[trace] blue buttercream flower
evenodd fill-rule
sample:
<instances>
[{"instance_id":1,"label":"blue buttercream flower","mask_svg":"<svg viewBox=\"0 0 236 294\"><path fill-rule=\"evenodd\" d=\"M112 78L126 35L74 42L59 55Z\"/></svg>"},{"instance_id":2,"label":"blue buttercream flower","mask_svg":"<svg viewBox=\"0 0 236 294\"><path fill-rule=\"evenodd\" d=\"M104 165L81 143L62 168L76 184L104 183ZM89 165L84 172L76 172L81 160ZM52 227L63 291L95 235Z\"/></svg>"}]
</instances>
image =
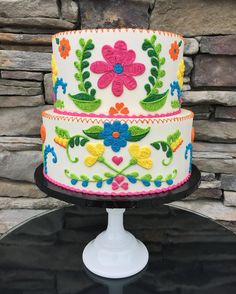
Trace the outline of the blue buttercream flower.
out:
<instances>
[{"instance_id":1,"label":"blue buttercream flower","mask_svg":"<svg viewBox=\"0 0 236 294\"><path fill-rule=\"evenodd\" d=\"M107 146L111 146L112 150L115 152L119 152L121 148L126 146L127 144L127 140L130 136L131 135L129 131L128 130L128 125L125 123L122 124L120 121L114 121L113 123L105 122L103 131L100 132L99 136L104 139L104 145Z\"/></svg>"}]
</instances>

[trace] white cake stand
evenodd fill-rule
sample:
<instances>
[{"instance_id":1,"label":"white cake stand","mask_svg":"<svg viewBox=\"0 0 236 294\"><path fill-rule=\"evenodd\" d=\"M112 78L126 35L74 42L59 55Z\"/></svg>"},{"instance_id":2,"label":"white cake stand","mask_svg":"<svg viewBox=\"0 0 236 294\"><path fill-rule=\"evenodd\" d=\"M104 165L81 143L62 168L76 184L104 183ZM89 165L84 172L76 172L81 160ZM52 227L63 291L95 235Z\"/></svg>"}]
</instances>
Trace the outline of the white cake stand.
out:
<instances>
[{"instance_id":1,"label":"white cake stand","mask_svg":"<svg viewBox=\"0 0 236 294\"><path fill-rule=\"evenodd\" d=\"M200 172L196 166L192 165L192 173L188 182L176 189L167 192L142 196L135 196L129 197L123 196L121 197L88 195L67 190L55 185L43 177L43 166L42 164L35 170L35 181L38 187L49 196L71 203L81 206L107 208L108 218L108 222L107 229L100 234L85 247L82 258L86 268L93 273L103 277L116 279L129 277L138 273L147 265L149 256L148 251L144 244L138 240L130 233L124 229L123 223L123 219L125 208L151 207L153 208L162 204L182 199L194 192L199 186L201 178Z\"/></svg>"}]
</instances>

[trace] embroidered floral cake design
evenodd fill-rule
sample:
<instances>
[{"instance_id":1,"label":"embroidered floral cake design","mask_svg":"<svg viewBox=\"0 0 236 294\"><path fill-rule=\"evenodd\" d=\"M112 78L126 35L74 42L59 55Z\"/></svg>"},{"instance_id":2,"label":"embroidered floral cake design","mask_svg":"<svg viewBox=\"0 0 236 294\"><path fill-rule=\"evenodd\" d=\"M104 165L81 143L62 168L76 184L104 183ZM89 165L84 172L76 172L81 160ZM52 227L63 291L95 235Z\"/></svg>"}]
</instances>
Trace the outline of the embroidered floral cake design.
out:
<instances>
[{"instance_id":1,"label":"embroidered floral cake design","mask_svg":"<svg viewBox=\"0 0 236 294\"><path fill-rule=\"evenodd\" d=\"M178 59L179 53L179 47L181 46L182 42L178 44L177 41L175 41L171 44L171 48L169 50L169 54L172 60L174 61Z\"/></svg>"},{"instance_id":2,"label":"embroidered floral cake design","mask_svg":"<svg viewBox=\"0 0 236 294\"><path fill-rule=\"evenodd\" d=\"M71 49L70 44L68 39L62 38L64 39L60 40L59 44L59 48L58 49L60 53L60 56L65 59L69 56L69 53Z\"/></svg>"},{"instance_id":3,"label":"embroidered floral cake design","mask_svg":"<svg viewBox=\"0 0 236 294\"><path fill-rule=\"evenodd\" d=\"M52 53L51 60L52 75L52 79L53 85L54 85L56 81L58 73L58 68L56 62L55 57Z\"/></svg>"},{"instance_id":4,"label":"embroidered floral cake design","mask_svg":"<svg viewBox=\"0 0 236 294\"><path fill-rule=\"evenodd\" d=\"M125 182L125 177L120 175L119 175L115 177L112 183L112 190L116 190L120 188L122 188L124 190L128 190L128 182Z\"/></svg>"},{"instance_id":5,"label":"embroidered floral cake design","mask_svg":"<svg viewBox=\"0 0 236 294\"><path fill-rule=\"evenodd\" d=\"M150 159L151 151L150 147L147 146L141 147L137 143L133 143L131 144L130 144L128 149L132 157L132 160L133 164L137 164L142 167L146 169L150 169L152 167L153 163L151 157Z\"/></svg>"},{"instance_id":6,"label":"embroidered floral cake design","mask_svg":"<svg viewBox=\"0 0 236 294\"><path fill-rule=\"evenodd\" d=\"M181 107L182 101L182 94L183 80L185 68L184 59L182 59L179 64L178 68L177 77L177 81L173 81L170 85L171 91L171 96L175 96L174 95L175 90L177 92L177 96L178 100L172 100L171 103L172 108L177 108Z\"/></svg>"},{"instance_id":7,"label":"embroidered floral cake design","mask_svg":"<svg viewBox=\"0 0 236 294\"><path fill-rule=\"evenodd\" d=\"M110 115L114 115L119 114L127 115L129 114L129 110L125 105L125 104L121 102L122 103L116 103L114 107L112 107L114 106L110 107L109 112Z\"/></svg>"},{"instance_id":8,"label":"embroidered floral cake design","mask_svg":"<svg viewBox=\"0 0 236 294\"><path fill-rule=\"evenodd\" d=\"M134 76L138 76L144 73L145 69L144 64L140 63L134 63L136 56L135 51L127 49L127 45L124 41L120 40L114 44L114 48L108 45L104 45L102 48L102 54L105 61L96 61L91 64L90 70L94 73L103 75L99 78L97 86L101 89L108 87L112 82L112 93L117 97L121 96L124 90L124 86L129 90L133 90L137 87L137 83Z\"/></svg>"},{"instance_id":9,"label":"embroidered floral cake design","mask_svg":"<svg viewBox=\"0 0 236 294\"><path fill-rule=\"evenodd\" d=\"M167 98L169 90L167 90L163 93L159 93L159 89L163 87L163 83L161 80L165 75L165 70L162 69L162 67L165 63L165 57L160 57L160 53L162 49L161 43L156 43L156 35L154 35L149 39L145 39L142 45L142 49L148 53L146 54L150 57L150 61L152 66L150 70L150 74L148 78L149 82L144 87L146 91L147 95L144 99L140 101L140 104L145 111L152 112L157 111L165 105Z\"/></svg>"},{"instance_id":10,"label":"embroidered floral cake design","mask_svg":"<svg viewBox=\"0 0 236 294\"><path fill-rule=\"evenodd\" d=\"M91 82L89 81L90 73L87 69L90 66L89 59L92 55L91 53L95 46L94 45L92 39L86 40L80 37L79 42L80 48L76 50L77 61L74 62L74 65L77 70L74 76L78 83L78 87L79 93L74 95L69 93L69 96L77 107L81 110L88 113L93 112L99 108L101 104L101 99L95 98L96 91L93 87Z\"/></svg>"}]
</instances>

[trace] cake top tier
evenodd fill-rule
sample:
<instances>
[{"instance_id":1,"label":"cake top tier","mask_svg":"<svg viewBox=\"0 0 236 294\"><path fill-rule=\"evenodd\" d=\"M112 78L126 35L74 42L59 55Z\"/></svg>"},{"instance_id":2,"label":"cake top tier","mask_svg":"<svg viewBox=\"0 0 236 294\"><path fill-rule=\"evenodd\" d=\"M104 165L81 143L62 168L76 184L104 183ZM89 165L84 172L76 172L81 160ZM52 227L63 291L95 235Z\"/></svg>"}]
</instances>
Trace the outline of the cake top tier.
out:
<instances>
[{"instance_id":1,"label":"cake top tier","mask_svg":"<svg viewBox=\"0 0 236 294\"><path fill-rule=\"evenodd\" d=\"M182 36L172 33L159 31L136 29L93 29L89 30L70 31L59 33L53 36L52 74L55 111L59 113L84 116L99 116L134 117L138 116L145 117L153 117L174 115L180 111L184 70L183 52L184 42Z\"/></svg>"}]
</instances>

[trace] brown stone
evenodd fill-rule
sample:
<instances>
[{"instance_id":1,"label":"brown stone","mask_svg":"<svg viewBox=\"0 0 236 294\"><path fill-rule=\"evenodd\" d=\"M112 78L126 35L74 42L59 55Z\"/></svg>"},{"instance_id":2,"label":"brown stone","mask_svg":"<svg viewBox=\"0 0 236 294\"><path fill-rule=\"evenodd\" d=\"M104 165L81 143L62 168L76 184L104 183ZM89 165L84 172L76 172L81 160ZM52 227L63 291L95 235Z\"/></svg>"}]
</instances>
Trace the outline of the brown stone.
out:
<instances>
[{"instance_id":1,"label":"brown stone","mask_svg":"<svg viewBox=\"0 0 236 294\"><path fill-rule=\"evenodd\" d=\"M151 14L150 23L150 27L153 29L158 29L175 32L178 32L186 36L220 34L235 34L236 19L235 17L236 3L234 0L228 0L227 3L220 0L211 1L211 2L203 0L192 0L187 2L183 0L174 1L170 0L157 0L155 3L155 7Z\"/></svg>"},{"instance_id":2,"label":"brown stone","mask_svg":"<svg viewBox=\"0 0 236 294\"><path fill-rule=\"evenodd\" d=\"M49 0L51 1L43 0L33 0L35 1L27 0L2 0L0 1L1 9L0 16L3 17L16 18L21 17L19 18L38 17L50 17L55 18L59 17L59 13L56 0Z\"/></svg>"},{"instance_id":3,"label":"brown stone","mask_svg":"<svg viewBox=\"0 0 236 294\"><path fill-rule=\"evenodd\" d=\"M24 107L16 108L0 108L0 135L3 136L7 135L12 136L36 135L39 135L40 126L42 121L41 116L42 111L51 108L48 106L40 106L36 107L30 107L22 108Z\"/></svg>"},{"instance_id":4,"label":"brown stone","mask_svg":"<svg viewBox=\"0 0 236 294\"><path fill-rule=\"evenodd\" d=\"M200 52L205 53L214 54L221 55L219 54L226 55L236 55L236 35L229 35L225 36L205 36L201 38L200 45Z\"/></svg>"},{"instance_id":5,"label":"brown stone","mask_svg":"<svg viewBox=\"0 0 236 294\"><path fill-rule=\"evenodd\" d=\"M49 74L45 74L44 77L44 85L45 97L45 101L49 104L53 104L53 97L52 99L53 90L52 77L51 73Z\"/></svg>"},{"instance_id":6,"label":"brown stone","mask_svg":"<svg viewBox=\"0 0 236 294\"><path fill-rule=\"evenodd\" d=\"M149 24L149 9L153 4L153 0L133 0L127 1L121 0L113 1L111 6L106 0L99 0L101 1L93 0L88 1L86 0L81 0L80 3L81 28L112 28L127 27L136 28L134 27L143 28L148 28Z\"/></svg>"},{"instance_id":7,"label":"brown stone","mask_svg":"<svg viewBox=\"0 0 236 294\"><path fill-rule=\"evenodd\" d=\"M41 81L43 80L43 74L41 72L37 72L19 71L3 71L5 70L1 71L1 77L4 79L24 80L28 80Z\"/></svg>"},{"instance_id":8,"label":"brown stone","mask_svg":"<svg viewBox=\"0 0 236 294\"><path fill-rule=\"evenodd\" d=\"M192 83L194 87L235 87L236 73L235 69L236 67L236 56L216 56L206 55L200 54L195 57L194 62L194 67L192 75Z\"/></svg>"},{"instance_id":9,"label":"brown stone","mask_svg":"<svg viewBox=\"0 0 236 294\"><path fill-rule=\"evenodd\" d=\"M24 106L26 107L37 106L45 104L43 95L39 95L35 96L0 96L0 106L3 107L15 107ZM1 86L0 88L1 90Z\"/></svg>"},{"instance_id":10,"label":"brown stone","mask_svg":"<svg viewBox=\"0 0 236 294\"><path fill-rule=\"evenodd\" d=\"M225 191L226 190L236 191L236 174L221 174L221 177L220 178L222 182L222 187Z\"/></svg>"},{"instance_id":11,"label":"brown stone","mask_svg":"<svg viewBox=\"0 0 236 294\"><path fill-rule=\"evenodd\" d=\"M235 123L233 122L210 121L200 120L196 120L195 122L194 120L195 134L196 140L203 141L215 142L219 142L236 143L236 132Z\"/></svg>"},{"instance_id":12,"label":"brown stone","mask_svg":"<svg viewBox=\"0 0 236 294\"><path fill-rule=\"evenodd\" d=\"M236 92L234 91L186 91L188 92L183 92L183 104L204 104L202 103L211 104L218 104L230 106L236 106Z\"/></svg>"},{"instance_id":13,"label":"brown stone","mask_svg":"<svg viewBox=\"0 0 236 294\"><path fill-rule=\"evenodd\" d=\"M41 71L50 71L51 69L51 54L47 53L26 52L20 51L11 51L3 50L1 51L0 52L0 58L1 62L0 65L0 69L18 70Z\"/></svg>"},{"instance_id":14,"label":"brown stone","mask_svg":"<svg viewBox=\"0 0 236 294\"><path fill-rule=\"evenodd\" d=\"M21 44L34 45L38 45L51 46L52 41L51 40L52 36L51 35L41 34L22 34L4 33L0 33L0 42L6 44L18 44L23 45Z\"/></svg>"},{"instance_id":15,"label":"brown stone","mask_svg":"<svg viewBox=\"0 0 236 294\"><path fill-rule=\"evenodd\" d=\"M224 119L236 119L236 107L229 107L217 106L216 109L215 114L215 118Z\"/></svg>"},{"instance_id":16,"label":"brown stone","mask_svg":"<svg viewBox=\"0 0 236 294\"><path fill-rule=\"evenodd\" d=\"M43 198L47 195L40 191L38 187L34 184L29 183L25 182L13 181L2 179L0 181L0 196L16 198L17 197L36 198Z\"/></svg>"},{"instance_id":17,"label":"brown stone","mask_svg":"<svg viewBox=\"0 0 236 294\"><path fill-rule=\"evenodd\" d=\"M28 45L18 45L4 44L0 44L0 50L5 50L22 51L39 52L52 53L52 47L50 46L46 46Z\"/></svg>"},{"instance_id":18,"label":"brown stone","mask_svg":"<svg viewBox=\"0 0 236 294\"><path fill-rule=\"evenodd\" d=\"M75 28L75 25L65 20L42 17L32 18L34 17L22 18L12 18L0 17L0 31L3 32L27 33L55 33L62 30L71 30Z\"/></svg>"},{"instance_id":19,"label":"brown stone","mask_svg":"<svg viewBox=\"0 0 236 294\"><path fill-rule=\"evenodd\" d=\"M0 95L21 95L30 96L42 94L42 90L41 83L39 82L26 81L22 81L8 80L0 79Z\"/></svg>"},{"instance_id":20,"label":"brown stone","mask_svg":"<svg viewBox=\"0 0 236 294\"><path fill-rule=\"evenodd\" d=\"M38 151L42 150L42 143L40 138L30 137L0 137L0 151L19 151L34 150L38 150Z\"/></svg>"}]
</instances>

